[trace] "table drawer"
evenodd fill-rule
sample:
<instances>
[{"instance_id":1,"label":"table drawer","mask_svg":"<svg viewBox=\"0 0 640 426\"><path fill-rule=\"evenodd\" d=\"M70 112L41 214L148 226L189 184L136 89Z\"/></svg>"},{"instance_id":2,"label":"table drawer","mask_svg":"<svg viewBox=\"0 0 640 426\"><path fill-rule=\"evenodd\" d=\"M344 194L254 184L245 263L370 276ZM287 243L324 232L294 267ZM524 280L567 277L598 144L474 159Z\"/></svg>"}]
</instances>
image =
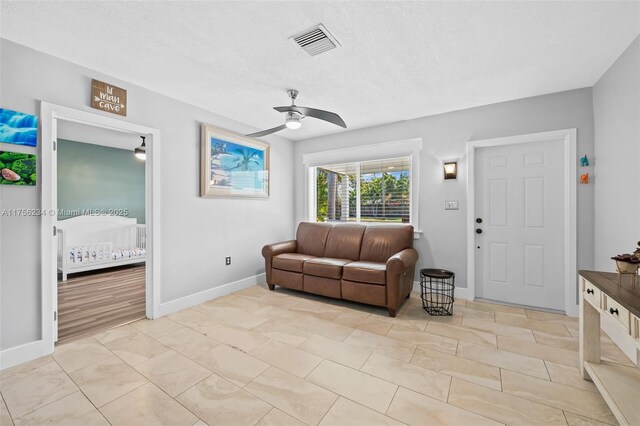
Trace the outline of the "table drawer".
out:
<instances>
[{"instance_id":1,"label":"table drawer","mask_svg":"<svg viewBox=\"0 0 640 426\"><path fill-rule=\"evenodd\" d=\"M601 295L601 291L587 280L584 280L584 295L585 299L590 301L592 304L598 308L602 307Z\"/></svg>"},{"instance_id":2,"label":"table drawer","mask_svg":"<svg viewBox=\"0 0 640 426\"><path fill-rule=\"evenodd\" d=\"M604 306L605 314L613 318L621 324L626 330L630 330L630 314L628 310L623 307L611 298L605 295L605 304Z\"/></svg>"}]
</instances>

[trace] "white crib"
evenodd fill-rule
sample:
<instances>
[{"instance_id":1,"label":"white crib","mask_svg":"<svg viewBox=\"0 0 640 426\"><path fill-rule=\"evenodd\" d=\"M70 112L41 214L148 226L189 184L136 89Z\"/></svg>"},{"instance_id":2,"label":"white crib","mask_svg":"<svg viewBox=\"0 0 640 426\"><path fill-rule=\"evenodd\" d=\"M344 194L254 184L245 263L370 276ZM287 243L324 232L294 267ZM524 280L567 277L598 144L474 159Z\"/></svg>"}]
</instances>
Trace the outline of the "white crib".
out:
<instances>
[{"instance_id":1,"label":"white crib","mask_svg":"<svg viewBox=\"0 0 640 426\"><path fill-rule=\"evenodd\" d=\"M66 282L68 274L131 264L142 263L146 262L146 226L137 224L137 219L106 215L87 215L70 218L57 223L58 255L57 259L58 269L62 274L62 280Z\"/></svg>"}]
</instances>

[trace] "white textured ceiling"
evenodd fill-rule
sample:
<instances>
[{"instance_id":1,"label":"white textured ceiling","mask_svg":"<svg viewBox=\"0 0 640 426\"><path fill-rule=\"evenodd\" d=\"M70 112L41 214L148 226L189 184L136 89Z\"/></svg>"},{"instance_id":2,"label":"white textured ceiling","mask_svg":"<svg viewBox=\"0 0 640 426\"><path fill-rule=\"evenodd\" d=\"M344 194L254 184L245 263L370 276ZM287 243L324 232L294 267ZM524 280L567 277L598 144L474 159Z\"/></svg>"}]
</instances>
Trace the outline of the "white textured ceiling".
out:
<instances>
[{"instance_id":1,"label":"white textured ceiling","mask_svg":"<svg viewBox=\"0 0 640 426\"><path fill-rule=\"evenodd\" d=\"M271 107L288 104L286 88L300 89L298 104L338 112L351 129L375 125L503 101L593 85L640 31L640 2L404 2L400 1L196 2L111 2L1 1L0 36L16 42L204 108L262 129L282 125L284 117ZM288 37L322 22L343 45L340 49L309 58ZM327 123L306 119L300 131L285 130L279 134L294 141L345 130Z\"/></svg>"}]
</instances>

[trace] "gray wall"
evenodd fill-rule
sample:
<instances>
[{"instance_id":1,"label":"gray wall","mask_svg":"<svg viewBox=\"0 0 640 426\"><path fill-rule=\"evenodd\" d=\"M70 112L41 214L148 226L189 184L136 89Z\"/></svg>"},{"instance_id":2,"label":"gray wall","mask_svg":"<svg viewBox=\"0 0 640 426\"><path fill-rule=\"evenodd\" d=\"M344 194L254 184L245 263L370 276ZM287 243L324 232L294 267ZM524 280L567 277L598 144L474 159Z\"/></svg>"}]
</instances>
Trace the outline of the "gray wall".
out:
<instances>
[{"instance_id":1,"label":"gray wall","mask_svg":"<svg viewBox=\"0 0 640 426\"><path fill-rule=\"evenodd\" d=\"M263 244L293 237L293 150L291 142L278 136L267 138L271 143L271 199L205 199L199 197L199 171L200 123L205 122L238 132L255 131L251 127L204 110L5 40L0 40L0 103L3 107L34 114L39 114L39 101L42 100L100 114L88 106L92 77L128 89L128 115L124 120L156 128L161 131L162 143L160 164L161 172L162 303L261 273L264 267L260 251ZM40 222L38 218L14 217L0 217L0 349L5 349L40 339L40 285ZM0 190L0 208L39 208L39 189L2 186ZM233 256L232 266L224 267L224 256ZM40 153L40 147L26 151Z\"/></svg>"},{"instance_id":2,"label":"gray wall","mask_svg":"<svg viewBox=\"0 0 640 426\"><path fill-rule=\"evenodd\" d=\"M58 172L57 176L58 186L58 209L64 214L59 219L71 216L65 215L65 211L83 210L94 211L103 209L107 212L111 209L126 210L128 214L121 214L129 218L136 218L139 224L145 224L145 163L134 156L132 151L87 143L58 139Z\"/></svg>"},{"instance_id":3,"label":"gray wall","mask_svg":"<svg viewBox=\"0 0 640 426\"><path fill-rule=\"evenodd\" d=\"M593 100L595 135L595 268L599 270L615 271L614 263L610 258L616 254L632 252L636 247L636 243L640 238L640 36L632 43L595 85L593 91Z\"/></svg>"},{"instance_id":4,"label":"gray wall","mask_svg":"<svg viewBox=\"0 0 640 426\"><path fill-rule=\"evenodd\" d=\"M465 150L467 141L571 128L578 128L578 154L593 156L593 134L592 93L590 88L581 89L512 101L352 131L330 136L310 139L295 143L295 180L296 220L304 221L304 187L302 155L311 152L358 146L418 137L423 138L423 147L420 158L420 224L424 235L415 244L420 256L419 268L434 266L446 268L456 272L456 286L467 287L466 226L466 186L467 182ZM593 186L579 185L578 190L578 267L582 269L593 267ZM442 177L442 160L459 158L458 179L444 181ZM456 211L444 211L444 200L458 200L460 209Z\"/></svg>"}]
</instances>

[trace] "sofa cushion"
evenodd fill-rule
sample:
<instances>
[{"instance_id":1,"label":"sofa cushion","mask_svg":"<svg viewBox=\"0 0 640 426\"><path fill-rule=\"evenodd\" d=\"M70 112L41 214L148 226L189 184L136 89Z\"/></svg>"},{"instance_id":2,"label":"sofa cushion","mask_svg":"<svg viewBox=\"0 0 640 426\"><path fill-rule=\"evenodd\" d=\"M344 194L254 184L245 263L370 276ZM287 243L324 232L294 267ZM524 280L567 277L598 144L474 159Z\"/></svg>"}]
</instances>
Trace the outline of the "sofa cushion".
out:
<instances>
[{"instance_id":1,"label":"sofa cushion","mask_svg":"<svg viewBox=\"0 0 640 426\"><path fill-rule=\"evenodd\" d=\"M319 257L323 257L325 252L325 246L329 232L333 225L326 223L319 223L303 222L298 225L296 236L297 246L297 253Z\"/></svg>"},{"instance_id":2,"label":"sofa cushion","mask_svg":"<svg viewBox=\"0 0 640 426\"><path fill-rule=\"evenodd\" d=\"M413 228L411 225L379 226L367 226L363 236L359 260L373 262L385 262L393 255L407 248L413 248Z\"/></svg>"},{"instance_id":3,"label":"sofa cushion","mask_svg":"<svg viewBox=\"0 0 640 426\"><path fill-rule=\"evenodd\" d=\"M343 266L352 261L348 259L322 258L314 258L304 262L303 269L304 274L327 278L340 279L342 275Z\"/></svg>"},{"instance_id":4,"label":"sofa cushion","mask_svg":"<svg viewBox=\"0 0 640 426\"><path fill-rule=\"evenodd\" d=\"M302 273L303 271L303 263L307 260L314 259L314 256L312 256L296 253L283 253L273 257L272 262L273 268L283 270Z\"/></svg>"},{"instance_id":5,"label":"sofa cushion","mask_svg":"<svg viewBox=\"0 0 640 426\"><path fill-rule=\"evenodd\" d=\"M331 229L328 235L326 243L324 256L339 259L350 259L355 261L359 260L362 238L366 227L364 225L352 224L338 224Z\"/></svg>"},{"instance_id":6,"label":"sofa cushion","mask_svg":"<svg viewBox=\"0 0 640 426\"><path fill-rule=\"evenodd\" d=\"M344 266L342 278L345 280L375 284L386 285L386 263L378 262L371 262L359 261L349 263Z\"/></svg>"},{"instance_id":7,"label":"sofa cushion","mask_svg":"<svg viewBox=\"0 0 640 426\"><path fill-rule=\"evenodd\" d=\"M303 277L303 291L324 296L337 298L341 298L341 280L308 275L304 274Z\"/></svg>"},{"instance_id":8,"label":"sofa cushion","mask_svg":"<svg viewBox=\"0 0 640 426\"><path fill-rule=\"evenodd\" d=\"M343 279L341 282L341 294L343 299L379 306L385 306L387 302L386 295L386 287L377 285L348 281Z\"/></svg>"},{"instance_id":9,"label":"sofa cushion","mask_svg":"<svg viewBox=\"0 0 640 426\"><path fill-rule=\"evenodd\" d=\"M283 270L273 269L272 272L272 283L280 286L296 290L303 291L303 274Z\"/></svg>"}]
</instances>

